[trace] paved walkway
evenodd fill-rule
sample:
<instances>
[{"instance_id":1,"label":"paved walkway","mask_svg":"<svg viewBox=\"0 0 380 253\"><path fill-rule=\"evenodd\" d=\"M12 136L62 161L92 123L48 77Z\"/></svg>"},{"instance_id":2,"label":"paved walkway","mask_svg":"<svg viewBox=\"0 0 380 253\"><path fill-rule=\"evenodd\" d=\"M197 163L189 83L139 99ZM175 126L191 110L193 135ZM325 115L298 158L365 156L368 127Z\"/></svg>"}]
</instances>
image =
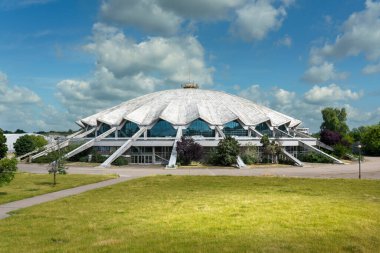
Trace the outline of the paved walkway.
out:
<instances>
[{"instance_id":1,"label":"paved walkway","mask_svg":"<svg viewBox=\"0 0 380 253\"><path fill-rule=\"evenodd\" d=\"M68 173L75 174L117 174L121 176L141 177L151 175L163 175L167 174L180 175L209 175L213 176L217 175L240 176L274 176L295 177L318 178L358 178L358 162L355 161L349 164L307 164L303 167L287 166L279 166L273 165L239 169L233 168L220 168L216 167L204 168L183 168L172 170L167 170L159 166L145 166L131 165L123 167L114 167L109 168L69 166ZM361 165L363 179L380 179L380 157L366 157L364 162ZM47 167L36 164L19 164L19 170L32 173L47 173Z\"/></svg>"},{"instance_id":2,"label":"paved walkway","mask_svg":"<svg viewBox=\"0 0 380 253\"><path fill-rule=\"evenodd\" d=\"M133 177L118 177L120 178L113 179L91 184L81 186L50 193L37 196L8 203L0 205L0 219L3 219L9 216L9 212L20 209L28 207L42 203L47 202L65 197L74 195L79 194L91 190L107 186L133 179Z\"/></svg>"},{"instance_id":3,"label":"paved walkway","mask_svg":"<svg viewBox=\"0 0 380 253\"><path fill-rule=\"evenodd\" d=\"M118 174L121 178L114 179L74 188L46 194L30 198L0 205L0 220L8 216L8 212L50 201L69 196L78 194L86 191L111 185L132 179L152 175L163 175L167 174L180 175L205 175L216 176L220 175L235 176L273 176L296 177L321 178L358 178L358 162L352 162L354 163L341 165L333 164L307 164L303 167L285 166L269 166L239 169L229 168L197 168L185 169L167 170L162 167L152 166L133 166L104 168L94 167L89 167L69 166L68 173L75 174ZM367 157L362 166L362 179L380 179L380 157ZM47 173L48 166L35 164L19 164L18 166L20 171L35 173Z\"/></svg>"}]
</instances>

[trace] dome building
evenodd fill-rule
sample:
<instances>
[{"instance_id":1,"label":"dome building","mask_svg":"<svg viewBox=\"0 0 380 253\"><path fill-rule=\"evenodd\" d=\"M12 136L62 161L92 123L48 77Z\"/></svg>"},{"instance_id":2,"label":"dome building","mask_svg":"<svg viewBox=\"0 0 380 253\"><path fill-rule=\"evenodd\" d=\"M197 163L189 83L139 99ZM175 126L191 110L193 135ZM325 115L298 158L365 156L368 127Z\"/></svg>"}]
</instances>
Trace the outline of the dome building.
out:
<instances>
[{"instance_id":1,"label":"dome building","mask_svg":"<svg viewBox=\"0 0 380 253\"><path fill-rule=\"evenodd\" d=\"M324 145L314 138L298 130L301 121L261 105L256 104L249 100L233 95L218 91L199 89L196 84L186 84L180 89L159 91L133 99L79 120L75 122L81 127L80 131L69 137L60 146L66 146L70 143L80 141L84 143L74 150L66 154L67 159L89 148L93 148L109 158L100 166L107 167L119 156L125 156L130 159L130 163L143 164L166 164L170 167L174 167L176 163L176 143L183 136L191 137L206 149L216 147L220 140L228 136L233 136L243 146L253 144L261 147L260 140L265 133L272 139L281 143L283 155L301 167L303 163L296 158L298 153L305 150L313 150L329 157L336 162L340 161L317 149L315 145ZM32 159L44 155L56 147L51 148L33 156ZM239 157L236 161L240 168L245 165Z\"/></svg>"}]
</instances>

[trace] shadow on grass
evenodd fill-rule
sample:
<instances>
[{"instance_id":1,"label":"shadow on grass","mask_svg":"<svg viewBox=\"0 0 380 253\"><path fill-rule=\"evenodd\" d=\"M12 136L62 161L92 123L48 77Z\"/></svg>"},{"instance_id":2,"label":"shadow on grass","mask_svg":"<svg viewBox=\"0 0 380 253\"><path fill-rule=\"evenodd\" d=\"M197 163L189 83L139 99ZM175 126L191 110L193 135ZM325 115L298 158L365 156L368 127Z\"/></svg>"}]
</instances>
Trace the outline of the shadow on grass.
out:
<instances>
[{"instance_id":1,"label":"shadow on grass","mask_svg":"<svg viewBox=\"0 0 380 253\"><path fill-rule=\"evenodd\" d=\"M56 185L53 184L53 182L36 182L35 185L42 185L40 186L45 185L50 186L54 186L58 185L58 183L56 183Z\"/></svg>"},{"instance_id":2,"label":"shadow on grass","mask_svg":"<svg viewBox=\"0 0 380 253\"><path fill-rule=\"evenodd\" d=\"M0 192L0 196L7 195L7 192Z\"/></svg>"}]
</instances>

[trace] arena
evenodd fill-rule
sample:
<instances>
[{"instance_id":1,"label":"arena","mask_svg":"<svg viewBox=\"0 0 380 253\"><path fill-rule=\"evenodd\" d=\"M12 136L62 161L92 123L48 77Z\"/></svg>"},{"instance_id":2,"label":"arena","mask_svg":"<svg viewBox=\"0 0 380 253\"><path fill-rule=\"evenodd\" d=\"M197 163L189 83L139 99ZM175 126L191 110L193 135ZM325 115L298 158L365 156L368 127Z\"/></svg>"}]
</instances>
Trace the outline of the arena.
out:
<instances>
[{"instance_id":1,"label":"arena","mask_svg":"<svg viewBox=\"0 0 380 253\"><path fill-rule=\"evenodd\" d=\"M201 89L194 83L183 85L181 89L165 90L145 95L128 101L77 121L76 123L81 127L80 131L68 137L58 144L53 144L44 151L34 155L32 159L38 158L59 147L63 147L73 143L81 143L79 147L66 154L66 159L91 148L109 158L100 166L107 167L120 156L126 156L131 164L165 164L169 168L175 168L177 156L176 151L176 145L182 136L188 136L204 147L205 152L218 145L219 141L227 136L233 136L242 146L251 145L261 146L260 142L262 135L267 135L282 146L282 155L300 167L304 164L296 158L300 152L317 152L330 158L333 162L340 163L342 162L320 150L319 147L329 149L330 147L309 136L305 128L299 128L301 121L261 105L256 104L249 100L233 95L218 91ZM238 167L245 167L243 162L238 156L237 161Z\"/></svg>"}]
</instances>

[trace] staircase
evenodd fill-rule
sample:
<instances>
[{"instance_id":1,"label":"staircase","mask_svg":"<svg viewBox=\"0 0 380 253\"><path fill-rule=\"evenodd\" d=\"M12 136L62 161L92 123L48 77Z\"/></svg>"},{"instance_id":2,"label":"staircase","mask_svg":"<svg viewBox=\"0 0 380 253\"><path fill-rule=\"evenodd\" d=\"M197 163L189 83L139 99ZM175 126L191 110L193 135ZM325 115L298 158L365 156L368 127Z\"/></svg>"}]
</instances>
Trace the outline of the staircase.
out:
<instances>
[{"instance_id":1,"label":"staircase","mask_svg":"<svg viewBox=\"0 0 380 253\"><path fill-rule=\"evenodd\" d=\"M310 149L327 157L334 161L335 163L339 164L343 164L343 162L332 156L324 152L319 149L304 142L300 140L298 140L300 145L306 148Z\"/></svg>"},{"instance_id":2,"label":"staircase","mask_svg":"<svg viewBox=\"0 0 380 253\"><path fill-rule=\"evenodd\" d=\"M295 157L289 153L284 149L283 149L281 150L284 155L293 161L294 161L295 165L302 167L305 165L299 160Z\"/></svg>"},{"instance_id":3,"label":"staircase","mask_svg":"<svg viewBox=\"0 0 380 253\"><path fill-rule=\"evenodd\" d=\"M89 148L93 146L95 142L99 141L104 138L113 133L118 128L114 127L87 142L75 149L65 155L64 158L69 158Z\"/></svg>"}]
</instances>

